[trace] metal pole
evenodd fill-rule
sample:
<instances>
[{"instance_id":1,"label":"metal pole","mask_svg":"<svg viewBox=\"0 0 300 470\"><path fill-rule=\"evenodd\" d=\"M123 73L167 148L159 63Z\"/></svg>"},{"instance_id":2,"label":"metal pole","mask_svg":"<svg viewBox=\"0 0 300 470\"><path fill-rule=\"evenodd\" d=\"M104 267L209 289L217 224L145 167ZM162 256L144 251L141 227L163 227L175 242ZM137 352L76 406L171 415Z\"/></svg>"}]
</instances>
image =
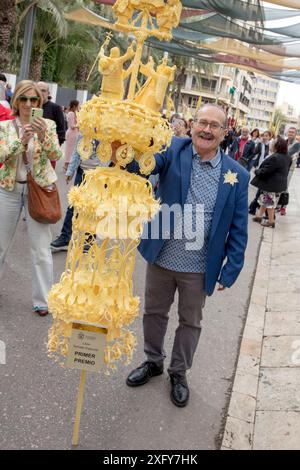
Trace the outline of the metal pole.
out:
<instances>
[{"instance_id":1,"label":"metal pole","mask_svg":"<svg viewBox=\"0 0 300 470\"><path fill-rule=\"evenodd\" d=\"M19 76L20 80L26 79L28 78L30 62L32 46L34 28L36 16L36 5L34 5L29 11L26 16L25 33L24 31L23 45L20 72Z\"/></svg>"}]
</instances>

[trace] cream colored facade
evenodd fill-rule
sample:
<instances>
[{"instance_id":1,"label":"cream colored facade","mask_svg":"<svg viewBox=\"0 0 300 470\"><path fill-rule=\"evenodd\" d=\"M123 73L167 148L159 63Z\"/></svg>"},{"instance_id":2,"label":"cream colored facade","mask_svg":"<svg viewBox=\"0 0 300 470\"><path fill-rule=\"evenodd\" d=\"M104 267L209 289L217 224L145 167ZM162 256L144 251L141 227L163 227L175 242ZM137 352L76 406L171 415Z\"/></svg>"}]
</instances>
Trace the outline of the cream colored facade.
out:
<instances>
[{"instance_id":1,"label":"cream colored facade","mask_svg":"<svg viewBox=\"0 0 300 470\"><path fill-rule=\"evenodd\" d=\"M182 98L182 108L178 109L187 117L193 115L200 96L203 103L207 102L216 103L223 106L228 112L229 117L237 118L239 125L245 124L250 109L251 95L253 87L253 74L246 71L224 65L218 65L214 66L214 72L209 75L202 70L195 67L191 61L191 67L187 70L185 83L181 90ZM233 86L235 90L233 94L229 94Z\"/></svg>"},{"instance_id":2,"label":"cream colored facade","mask_svg":"<svg viewBox=\"0 0 300 470\"><path fill-rule=\"evenodd\" d=\"M278 81L262 75L255 74L253 91L251 99L250 109L247 121L250 128L258 128L262 131L269 129L272 121L274 111L275 111L278 95L280 82Z\"/></svg>"},{"instance_id":3,"label":"cream colored facade","mask_svg":"<svg viewBox=\"0 0 300 470\"><path fill-rule=\"evenodd\" d=\"M286 134L289 127L295 127L299 134L300 128L300 117L295 107L292 105L288 103L284 102L279 107L279 108L283 113L285 116L285 126L284 133Z\"/></svg>"}]
</instances>

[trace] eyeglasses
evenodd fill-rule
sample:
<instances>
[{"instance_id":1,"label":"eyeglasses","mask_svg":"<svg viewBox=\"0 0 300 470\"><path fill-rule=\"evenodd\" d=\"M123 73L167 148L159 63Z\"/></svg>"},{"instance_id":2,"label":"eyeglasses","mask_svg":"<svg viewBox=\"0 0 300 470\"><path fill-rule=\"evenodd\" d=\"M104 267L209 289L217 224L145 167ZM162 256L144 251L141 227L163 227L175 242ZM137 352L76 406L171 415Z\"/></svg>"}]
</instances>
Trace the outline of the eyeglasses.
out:
<instances>
[{"instance_id":1,"label":"eyeglasses","mask_svg":"<svg viewBox=\"0 0 300 470\"><path fill-rule=\"evenodd\" d=\"M22 95L24 96L20 96L19 99L20 102L25 103L28 101L30 101L31 104L35 104L40 98L36 96L29 97Z\"/></svg>"},{"instance_id":2,"label":"eyeglasses","mask_svg":"<svg viewBox=\"0 0 300 470\"><path fill-rule=\"evenodd\" d=\"M209 126L211 130L216 131L217 131L224 128L225 127L220 125L220 124L213 122L209 122L205 120L195 120L194 122L200 129L204 129L208 127L206 126Z\"/></svg>"}]
</instances>

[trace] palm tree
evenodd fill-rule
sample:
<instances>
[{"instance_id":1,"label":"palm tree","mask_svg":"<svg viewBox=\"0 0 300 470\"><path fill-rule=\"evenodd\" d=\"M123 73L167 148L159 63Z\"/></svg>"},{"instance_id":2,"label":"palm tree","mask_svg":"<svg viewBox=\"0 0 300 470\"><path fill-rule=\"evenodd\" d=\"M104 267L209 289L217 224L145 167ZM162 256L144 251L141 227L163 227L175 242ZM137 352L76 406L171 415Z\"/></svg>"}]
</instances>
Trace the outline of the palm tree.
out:
<instances>
[{"instance_id":1,"label":"palm tree","mask_svg":"<svg viewBox=\"0 0 300 470\"><path fill-rule=\"evenodd\" d=\"M56 66L56 71L55 80L61 84L67 86L74 86L80 89L88 87L86 81L90 69L100 49L100 33L99 28L92 26L87 27L86 25L78 23L73 23L66 38L58 42L58 52ZM95 69L91 77L92 91L99 91L99 76Z\"/></svg>"},{"instance_id":2,"label":"palm tree","mask_svg":"<svg viewBox=\"0 0 300 470\"><path fill-rule=\"evenodd\" d=\"M34 32L30 66L29 72L29 76L32 80L37 81L41 79L41 74L44 57L45 53L52 45L56 43L59 38L63 35L65 38L66 32L58 29L56 21L50 13L42 10L38 10L37 13L36 22Z\"/></svg>"},{"instance_id":3,"label":"palm tree","mask_svg":"<svg viewBox=\"0 0 300 470\"><path fill-rule=\"evenodd\" d=\"M284 129L284 125L286 122L286 117L282 111L281 109L276 109L274 113L273 119L272 121L271 128L275 134L276 135L283 133Z\"/></svg>"},{"instance_id":4,"label":"palm tree","mask_svg":"<svg viewBox=\"0 0 300 470\"><path fill-rule=\"evenodd\" d=\"M17 19L17 13L16 0L1 0L0 19L0 47L1 67L1 71L11 71L11 57L10 48L12 31L16 27Z\"/></svg>"},{"instance_id":5,"label":"palm tree","mask_svg":"<svg viewBox=\"0 0 300 470\"><path fill-rule=\"evenodd\" d=\"M34 80L39 80L41 76L43 57L47 49L61 37L65 37L67 33L67 23L63 15L64 11L65 3L61 0L19 0L19 11L20 15L16 33L16 44L19 37L19 33L23 25L24 20L26 16L31 9L36 8L36 17L33 37L33 41L29 77Z\"/></svg>"}]
</instances>

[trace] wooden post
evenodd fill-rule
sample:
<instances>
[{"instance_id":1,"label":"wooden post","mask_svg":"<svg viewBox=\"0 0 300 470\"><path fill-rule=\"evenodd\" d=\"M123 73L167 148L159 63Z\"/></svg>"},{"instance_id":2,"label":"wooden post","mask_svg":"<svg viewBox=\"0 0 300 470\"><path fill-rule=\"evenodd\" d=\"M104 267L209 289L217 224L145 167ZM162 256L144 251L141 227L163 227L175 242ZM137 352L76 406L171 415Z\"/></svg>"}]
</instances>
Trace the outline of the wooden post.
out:
<instances>
[{"instance_id":1,"label":"wooden post","mask_svg":"<svg viewBox=\"0 0 300 470\"><path fill-rule=\"evenodd\" d=\"M78 443L80 422L82 405L83 401L86 375L86 370L82 370L81 375L80 383L78 392L76 408L75 421L73 431L72 445L77 447Z\"/></svg>"}]
</instances>

